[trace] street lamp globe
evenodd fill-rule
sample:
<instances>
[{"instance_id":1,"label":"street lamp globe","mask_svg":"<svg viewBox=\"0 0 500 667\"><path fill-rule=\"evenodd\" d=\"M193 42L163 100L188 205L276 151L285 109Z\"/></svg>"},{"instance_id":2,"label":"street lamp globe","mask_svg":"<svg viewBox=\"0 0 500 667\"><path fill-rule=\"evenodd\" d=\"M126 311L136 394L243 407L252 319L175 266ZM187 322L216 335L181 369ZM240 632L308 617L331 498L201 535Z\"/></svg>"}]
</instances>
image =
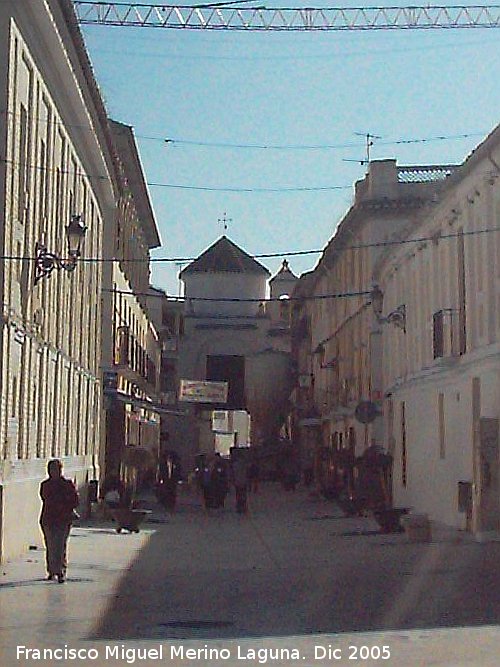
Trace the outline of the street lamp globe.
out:
<instances>
[{"instance_id":1,"label":"street lamp globe","mask_svg":"<svg viewBox=\"0 0 500 667\"><path fill-rule=\"evenodd\" d=\"M66 231L68 243L68 253L71 258L75 258L80 256L83 242L87 228L83 223L82 216L80 215L72 215L70 222L66 227Z\"/></svg>"}]
</instances>

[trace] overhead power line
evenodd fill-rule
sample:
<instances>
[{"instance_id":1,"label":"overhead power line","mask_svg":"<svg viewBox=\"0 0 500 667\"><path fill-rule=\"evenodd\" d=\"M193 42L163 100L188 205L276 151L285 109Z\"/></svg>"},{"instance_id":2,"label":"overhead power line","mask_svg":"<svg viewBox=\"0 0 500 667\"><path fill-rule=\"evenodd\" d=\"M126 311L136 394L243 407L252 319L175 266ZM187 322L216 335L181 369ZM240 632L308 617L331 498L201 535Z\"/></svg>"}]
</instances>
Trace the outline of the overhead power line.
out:
<instances>
[{"instance_id":1,"label":"overhead power line","mask_svg":"<svg viewBox=\"0 0 500 667\"><path fill-rule=\"evenodd\" d=\"M366 143L357 141L334 143L325 142L314 144L282 144L252 141L238 142L204 141L198 140L140 134L134 131L134 138L144 140L160 142L167 145L178 146L231 149L274 150L281 151L338 150L354 148L363 148ZM484 137L488 131L479 131L454 134L445 134L422 137L412 137L393 139L377 140L376 146L384 146L414 144L459 140L477 137ZM95 128L84 124L75 124L57 121L50 119L35 116L31 119L41 124L52 125L59 127L83 129L95 134ZM1 109L0 114L19 117L15 112L9 110Z\"/></svg>"},{"instance_id":2,"label":"overhead power line","mask_svg":"<svg viewBox=\"0 0 500 667\"><path fill-rule=\"evenodd\" d=\"M221 187L199 186L146 182L149 187L159 187L186 190L207 191L211 192L242 193L276 193L299 192L312 192L342 190L351 189L353 186L339 186L335 185L327 186L298 186L284 187L266 188L254 187L250 188L244 187Z\"/></svg>"},{"instance_id":3,"label":"overhead power line","mask_svg":"<svg viewBox=\"0 0 500 667\"><path fill-rule=\"evenodd\" d=\"M213 142L168 138L164 140L167 144L207 148L269 150L289 151L292 150L304 151L317 150L339 150L349 148L361 148L366 144L359 142L332 144L325 143L321 144L287 144L247 143ZM414 144L419 144L439 141L460 140L480 136L484 136L485 133L468 133L449 135L438 135L429 137L400 139L381 141L376 142L376 146L384 146ZM151 137L142 137L146 139L154 139Z\"/></svg>"},{"instance_id":4,"label":"overhead power line","mask_svg":"<svg viewBox=\"0 0 500 667\"><path fill-rule=\"evenodd\" d=\"M262 298L244 298L212 297L168 296L169 301L188 302L208 302L251 303L258 303L281 302L311 300L319 300L343 298L351 298L371 295L374 290L363 290L350 292L323 294L297 297L288 297L284 300L282 297ZM108 288L102 288L103 292L135 296L139 296L157 298L164 298L168 295L143 292L137 292L126 290L120 290Z\"/></svg>"},{"instance_id":5,"label":"overhead power line","mask_svg":"<svg viewBox=\"0 0 500 667\"><path fill-rule=\"evenodd\" d=\"M279 193L302 192L312 192L345 190L352 189L352 185L303 186L289 186L259 188L261 187L202 186L156 182L146 181L147 187L201 191L235 193ZM62 174L80 178L95 179L103 181L110 181L109 177L99 174L94 174L68 169L63 169L51 167L47 167L26 163L24 166L31 170ZM0 158L0 162L16 165L23 164L18 161Z\"/></svg>"},{"instance_id":6,"label":"overhead power line","mask_svg":"<svg viewBox=\"0 0 500 667\"><path fill-rule=\"evenodd\" d=\"M500 232L500 226L489 228L437 235L422 236L414 238L404 239L385 240L380 242L364 243L351 245L339 246L338 251L355 250L373 248L379 248L443 240ZM128 263L174 263L185 264L196 260L196 257L169 257L142 259L112 258L81 257L78 262L99 263L115 262ZM314 249L255 254L249 256L255 259L264 259L311 255L323 253L325 248L320 249ZM36 257L23 256L5 255L0 257L0 261L14 260L21 261L35 261Z\"/></svg>"},{"instance_id":7,"label":"overhead power line","mask_svg":"<svg viewBox=\"0 0 500 667\"><path fill-rule=\"evenodd\" d=\"M340 31L453 29L500 28L500 5L490 5L371 7L339 7L321 8L291 7L271 8L261 5L245 7L225 5L171 5L76 1L74 3L78 21L83 25L125 26L173 29L250 31Z\"/></svg>"}]
</instances>

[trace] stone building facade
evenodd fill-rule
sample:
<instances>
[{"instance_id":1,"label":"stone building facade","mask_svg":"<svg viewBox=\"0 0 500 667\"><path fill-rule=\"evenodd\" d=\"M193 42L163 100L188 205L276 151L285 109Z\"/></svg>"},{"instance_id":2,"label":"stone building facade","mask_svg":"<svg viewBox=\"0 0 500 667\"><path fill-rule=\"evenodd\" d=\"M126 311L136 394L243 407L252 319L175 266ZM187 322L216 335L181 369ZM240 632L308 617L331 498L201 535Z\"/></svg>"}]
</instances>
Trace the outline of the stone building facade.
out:
<instances>
[{"instance_id":1,"label":"stone building facade","mask_svg":"<svg viewBox=\"0 0 500 667\"><path fill-rule=\"evenodd\" d=\"M119 173L119 184L116 217L107 227L104 243L106 256L115 258L113 262L105 263L104 275L102 344L103 348L102 363L108 378L112 378L113 391L107 391L105 440L102 458L104 483L113 478L121 478L132 494L143 480L154 478L158 462L160 441L160 372L161 350L159 335L148 306L148 294L150 287L150 250L160 245L160 239L132 128L116 121L110 121Z\"/></svg>"},{"instance_id":2,"label":"stone building facade","mask_svg":"<svg viewBox=\"0 0 500 667\"><path fill-rule=\"evenodd\" d=\"M84 256L98 259L103 256L102 238L106 222L113 214L115 202L115 167L105 113L73 14L72 3L65 0L48 0L44 2L2 2L0 9L0 95L2 102L0 116L0 200L1 216L0 253L8 258L0 263L0 288L2 299L0 390L0 542L2 559L14 556L31 544L40 543L38 486L45 473L48 458L62 458L67 476L75 480L84 500L87 482L98 477L102 401L100 381L102 263L78 261L74 271L57 270L35 283L35 255L40 244L64 258L67 252L65 230L73 215L81 216L86 226Z\"/></svg>"},{"instance_id":3,"label":"stone building facade","mask_svg":"<svg viewBox=\"0 0 500 667\"><path fill-rule=\"evenodd\" d=\"M278 436L280 425L285 421L287 400L291 386L290 339L290 313L288 299L280 298L291 294L296 278L286 264L271 282L269 271L224 235L180 273L185 285L185 301L183 333L179 340L178 375L179 379L196 380L229 381L228 403L219 409L246 410L251 414L251 444L260 444ZM171 434L170 443L182 458L183 468L189 470L192 466L201 441L206 442L206 431L210 429L210 406L204 406L205 410L188 405L190 418L181 421ZM268 302L268 288L271 296L279 302Z\"/></svg>"},{"instance_id":4,"label":"stone building facade","mask_svg":"<svg viewBox=\"0 0 500 667\"><path fill-rule=\"evenodd\" d=\"M295 317L296 361L303 386L298 386L296 396L301 396L300 410L308 412L301 426L321 431L309 440L333 452L347 450L358 456L370 444L383 444L384 434L381 414L369 424L362 424L355 418L355 408L361 401L371 401L381 409L383 394L382 357L382 330L373 310L371 297L374 283L374 266L385 244L395 234L413 224L422 208L431 206L452 168L399 167L394 159L370 162L366 177L356 184L354 203L340 223L334 236L327 245L315 269L307 274L307 280L298 282L298 291L300 315ZM309 362L304 355L304 345L310 348Z\"/></svg>"},{"instance_id":5,"label":"stone building facade","mask_svg":"<svg viewBox=\"0 0 500 667\"><path fill-rule=\"evenodd\" d=\"M500 212L500 127L497 127L447 181L445 191L436 205L424 211L415 224L403 230L397 240L402 242L390 248L380 257L375 270L375 278L383 295L382 318L399 308L405 313L405 327L383 326L383 361L384 411L386 442L394 457L394 502L429 514L431 518L451 526L466 528L478 534L500 529L500 503L498 426L500 415Z\"/></svg>"},{"instance_id":6,"label":"stone building facade","mask_svg":"<svg viewBox=\"0 0 500 667\"><path fill-rule=\"evenodd\" d=\"M498 126L461 165L422 167L398 167L394 160L370 162L366 178L356 184L355 201L327 246L316 268L301 277L294 292L293 347L298 379L292 396L295 436L303 449L315 456L319 475L335 460L334 453L346 450L358 456L371 444L379 445L393 455L392 484L393 503L430 515L430 519L457 528L465 528L480 536L500 530L499 398L500 394L499 313L500 130ZM367 400L377 410L371 423L360 423L355 407Z\"/></svg>"}]
</instances>

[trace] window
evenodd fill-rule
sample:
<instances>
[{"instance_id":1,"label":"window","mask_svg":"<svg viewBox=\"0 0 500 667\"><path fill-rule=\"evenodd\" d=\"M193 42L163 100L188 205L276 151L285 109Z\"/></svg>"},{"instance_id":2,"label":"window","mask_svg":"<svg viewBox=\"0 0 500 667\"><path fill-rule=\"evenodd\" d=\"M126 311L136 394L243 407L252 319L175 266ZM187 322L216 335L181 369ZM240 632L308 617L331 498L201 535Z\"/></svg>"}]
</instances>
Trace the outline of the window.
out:
<instances>
[{"instance_id":1,"label":"window","mask_svg":"<svg viewBox=\"0 0 500 667\"><path fill-rule=\"evenodd\" d=\"M47 189L48 185L47 170L47 149L45 140L40 140L39 157L39 186L38 197L39 217L42 221L46 215L47 205Z\"/></svg>"},{"instance_id":2,"label":"window","mask_svg":"<svg viewBox=\"0 0 500 667\"><path fill-rule=\"evenodd\" d=\"M18 220L24 223L25 217L27 178L27 135L27 111L25 106L21 104L20 109L19 140L18 167Z\"/></svg>"},{"instance_id":3,"label":"window","mask_svg":"<svg viewBox=\"0 0 500 667\"><path fill-rule=\"evenodd\" d=\"M401 470L402 484L406 489L407 483L407 452L406 429L405 402L401 402Z\"/></svg>"},{"instance_id":4,"label":"window","mask_svg":"<svg viewBox=\"0 0 500 667\"><path fill-rule=\"evenodd\" d=\"M290 317L290 302L288 301L289 297L288 295L282 295L280 298L280 315L279 313L280 320L289 322Z\"/></svg>"},{"instance_id":5,"label":"window","mask_svg":"<svg viewBox=\"0 0 500 667\"><path fill-rule=\"evenodd\" d=\"M339 449L339 434L336 430L332 435L331 439L331 443L332 449L336 451L337 450Z\"/></svg>"},{"instance_id":6,"label":"window","mask_svg":"<svg viewBox=\"0 0 500 667\"><path fill-rule=\"evenodd\" d=\"M445 459L445 423L444 400L444 394L439 392L438 397L438 424L439 446L439 453L440 459Z\"/></svg>"},{"instance_id":7,"label":"window","mask_svg":"<svg viewBox=\"0 0 500 667\"><path fill-rule=\"evenodd\" d=\"M465 260L464 233L462 227L458 231L457 245L458 265L458 285L459 307L459 354L462 355L466 353L467 344L466 335L467 331L466 314L466 292L465 269Z\"/></svg>"},{"instance_id":8,"label":"window","mask_svg":"<svg viewBox=\"0 0 500 667\"><path fill-rule=\"evenodd\" d=\"M40 357L38 364L38 380L34 385L38 388L37 395L37 408L36 406L37 429L36 454L38 458L42 457L44 454L44 448L42 440L44 436L43 426L44 428L45 410L44 412L46 394L42 389L43 388L45 379L44 374L44 361L39 349L38 353Z\"/></svg>"},{"instance_id":9,"label":"window","mask_svg":"<svg viewBox=\"0 0 500 667\"><path fill-rule=\"evenodd\" d=\"M168 330L168 334L172 336L176 334L176 314L167 307L165 306L162 310L162 325Z\"/></svg>"},{"instance_id":10,"label":"window","mask_svg":"<svg viewBox=\"0 0 500 667\"><path fill-rule=\"evenodd\" d=\"M444 356L444 312L441 310L433 314L433 359L439 358Z\"/></svg>"},{"instance_id":11,"label":"window","mask_svg":"<svg viewBox=\"0 0 500 667\"><path fill-rule=\"evenodd\" d=\"M17 416L18 399L17 394L18 393L17 388L17 376L13 376L12 379L12 394L11 413L11 417L14 418Z\"/></svg>"}]
</instances>

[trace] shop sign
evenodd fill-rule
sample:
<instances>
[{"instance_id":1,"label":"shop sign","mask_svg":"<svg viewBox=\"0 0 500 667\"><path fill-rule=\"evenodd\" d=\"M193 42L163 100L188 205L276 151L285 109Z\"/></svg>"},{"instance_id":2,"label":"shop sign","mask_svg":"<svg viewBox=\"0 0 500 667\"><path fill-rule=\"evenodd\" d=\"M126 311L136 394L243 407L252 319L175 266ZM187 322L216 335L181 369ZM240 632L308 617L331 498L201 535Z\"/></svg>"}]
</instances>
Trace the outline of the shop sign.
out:
<instances>
[{"instance_id":1,"label":"shop sign","mask_svg":"<svg viewBox=\"0 0 500 667\"><path fill-rule=\"evenodd\" d=\"M204 381L180 379L180 389L179 400L187 402L212 403L217 403L224 404L227 402L228 388L228 382Z\"/></svg>"}]
</instances>

